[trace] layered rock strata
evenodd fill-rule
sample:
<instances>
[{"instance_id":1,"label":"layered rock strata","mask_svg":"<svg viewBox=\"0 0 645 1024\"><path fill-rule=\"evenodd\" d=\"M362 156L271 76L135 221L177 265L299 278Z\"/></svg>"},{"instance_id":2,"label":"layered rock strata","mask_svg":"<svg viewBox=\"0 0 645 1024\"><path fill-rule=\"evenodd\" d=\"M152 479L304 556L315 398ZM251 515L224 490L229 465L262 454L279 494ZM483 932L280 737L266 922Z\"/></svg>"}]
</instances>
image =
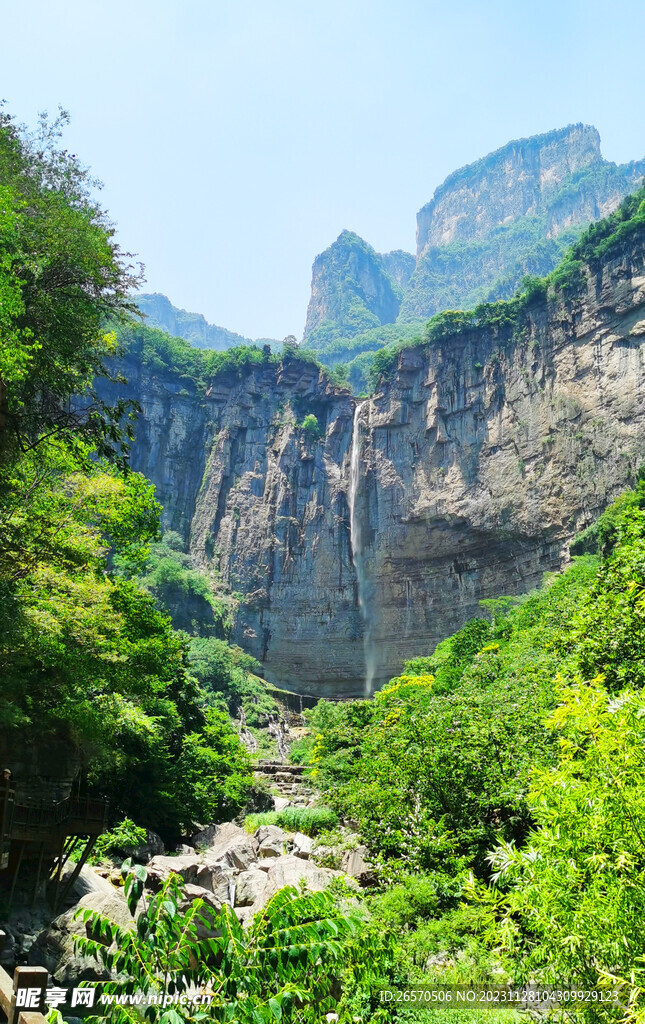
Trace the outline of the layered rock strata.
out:
<instances>
[{"instance_id":1,"label":"layered rock strata","mask_svg":"<svg viewBox=\"0 0 645 1024\"><path fill-rule=\"evenodd\" d=\"M362 404L354 432L354 398L330 384L314 365L297 360L257 365L238 376L221 374L202 396L171 377L155 377L139 365L124 366L130 391L143 405L132 462L156 484L167 524L182 531L197 564L217 567L241 598L234 639L262 661L266 677L288 688L321 695L363 694L367 659L371 657L375 686L400 671L403 659L425 653L480 610L480 599L528 591L567 562L569 540L633 480L645 457L645 401L643 363L645 332L645 235L644 231L586 275L586 288L573 299L539 299L516 326L482 328L456 335L432 347L403 349L393 378ZM353 500L354 540L360 538L360 551L352 551L349 502L352 435L360 447ZM317 416L321 437L313 441L299 425L308 412ZM359 593L356 564L363 574Z\"/></svg>"}]
</instances>

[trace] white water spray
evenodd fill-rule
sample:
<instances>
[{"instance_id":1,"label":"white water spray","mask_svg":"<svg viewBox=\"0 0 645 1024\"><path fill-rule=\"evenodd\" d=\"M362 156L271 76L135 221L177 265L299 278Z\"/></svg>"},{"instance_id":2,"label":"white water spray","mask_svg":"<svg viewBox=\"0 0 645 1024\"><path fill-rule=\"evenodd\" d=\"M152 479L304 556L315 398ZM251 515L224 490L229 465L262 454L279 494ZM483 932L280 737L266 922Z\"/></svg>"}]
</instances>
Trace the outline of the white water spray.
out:
<instances>
[{"instance_id":1,"label":"white water spray","mask_svg":"<svg viewBox=\"0 0 645 1024\"><path fill-rule=\"evenodd\" d=\"M354 412L350 459L350 473L348 493L348 502L350 521L350 537L352 561L356 572L358 591L358 604L364 627L363 633L365 676L365 691L367 696L371 695L375 674L375 653L371 635L371 623L369 611L369 590L365 570L361 519L357 514L356 505L360 481L361 457L360 412L365 402L356 405Z\"/></svg>"}]
</instances>

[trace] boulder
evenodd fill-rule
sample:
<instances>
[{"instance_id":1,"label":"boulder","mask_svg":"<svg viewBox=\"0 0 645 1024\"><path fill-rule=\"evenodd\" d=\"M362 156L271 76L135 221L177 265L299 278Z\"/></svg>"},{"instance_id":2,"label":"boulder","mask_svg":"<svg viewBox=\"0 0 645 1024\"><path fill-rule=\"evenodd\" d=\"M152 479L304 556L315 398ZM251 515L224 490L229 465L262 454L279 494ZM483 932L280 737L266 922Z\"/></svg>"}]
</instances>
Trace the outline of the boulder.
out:
<instances>
[{"instance_id":1,"label":"boulder","mask_svg":"<svg viewBox=\"0 0 645 1024\"><path fill-rule=\"evenodd\" d=\"M179 911L186 911L196 899L201 899L205 904L196 920L196 930L198 938L211 938L221 934L216 919L222 908L223 902L213 892L198 885L187 883L184 888L184 893L179 905ZM208 926L202 918L208 921L212 921L212 927Z\"/></svg>"},{"instance_id":2,"label":"boulder","mask_svg":"<svg viewBox=\"0 0 645 1024\"><path fill-rule=\"evenodd\" d=\"M204 849L210 846L214 840L220 826L214 823L202 829L201 829L192 835L191 842L195 849Z\"/></svg>"},{"instance_id":3,"label":"boulder","mask_svg":"<svg viewBox=\"0 0 645 1024\"><path fill-rule=\"evenodd\" d=\"M195 854L182 856L156 856L148 863L148 883L151 888L158 888L165 879L173 872L181 876L184 881L190 883L195 883L200 864L199 858Z\"/></svg>"},{"instance_id":4,"label":"boulder","mask_svg":"<svg viewBox=\"0 0 645 1024\"><path fill-rule=\"evenodd\" d=\"M81 899L76 907L58 916L49 927L38 935L29 952L28 961L31 966L44 966L58 985L65 987L75 986L82 980L105 980L110 977L108 970L93 957L85 956L75 949L74 936L90 936L91 928L75 917L79 910L90 909L105 916L123 929L134 929L134 923L124 897L113 889L112 893L90 892Z\"/></svg>"},{"instance_id":5,"label":"boulder","mask_svg":"<svg viewBox=\"0 0 645 1024\"><path fill-rule=\"evenodd\" d=\"M341 867L345 874L355 879L361 887L366 887L378 884L378 877L373 867L366 859L368 851L366 846L359 846L358 848L346 852L342 858Z\"/></svg>"},{"instance_id":6,"label":"boulder","mask_svg":"<svg viewBox=\"0 0 645 1024\"><path fill-rule=\"evenodd\" d=\"M261 894L254 902L251 909L255 914L264 907L275 893L286 886L292 886L298 888L302 880L306 882L306 887L312 891L321 891L326 888L332 879L341 875L341 872L330 869L317 867L313 862L291 855L282 856L271 862L267 877L267 883Z\"/></svg>"},{"instance_id":7,"label":"boulder","mask_svg":"<svg viewBox=\"0 0 645 1024\"><path fill-rule=\"evenodd\" d=\"M274 808L276 812L283 810L289 806L291 802L288 797L277 796L273 797Z\"/></svg>"},{"instance_id":8,"label":"boulder","mask_svg":"<svg viewBox=\"0 0 645 1024\"><path fill-rule=\"evenodd\" d=\"M246 925L251 920L253 916L253 912L251 906L245 906L241 907L236 907L234 912L238 919L242 925Z\"/></svg>"},{"instance_id":9,"label":"boulder","mask_svg":"<svg viewBox=\"0 0 645 1024\"><path fill-rule=\"evenodd\" d=\"M199 865L196 880L196 884L214 894L222 902L232 902L232 891L234 872L232 868L208 861Z\"/></svg>"},{"instance_id":10,"label":"boulder","mask_svg":"<svg viewBox=\"0 0 645 1024\"><path fill-rule=\"evenodd\" d=\"M295 856L305 859L309 859L313 850L313 839L302 833L298 832L294 835L293 842L293 851Z\"/></svg>"},{"instance_id":11,"label":"boulder","mask_svg":"<svg viewBox=\"0 0 645 1024\"><path fill-rule=\"evenodd\" d=\"M194 847L184 844L178 844L175 848L175 852L181 855L191 855L197 853Z\"/></svg>"},{"instance_id":12,"label":"boulder","mask_svg":"<svg viewBox=\"0 0 645 1024\"><path fill-rule=\"evenodd\" d=\"M257 842L243 829L230 822L219 826L217 831L208 847L203 853L205 861L212 863L222 863L240 871L248 869L257 859Z\"/></svg>"},{"instance_id":13,"label":"boulder","mask_svg":"<svg viewBox=\"0 0 645 1024\"><path fill-rule=\"evenodd\" d=\"M82 898L90 893L102 893L106 895L111 895L115 892L115 888L108 879L86 864L82 868L71 890L72 894L78 899ZM62 885L68 879L77 865L71 865L68 871L63 874L62 879Z\"/></svg>"},{"instance_id":14,"label":"boulder","mask_svg":"<svg viewBox=\"0 0 645 1024\"><path fill-rule=\"evenodd\" d=\"M289 834L277 826L273 825L265 825L258 828L255 833L255 838L258 844L259 858L273 857L279 857L286 853L290 844L290 838Z\"/></svg>"},{"instance_id":15,"label":"boulder","mask_svg":"<svg viewBox=\"0 0 645 1024\"><path fill-rule=\"evenodd\" d=\"M147 864L153 857L163 855L165 851L164 843L159 835L151 830L147 830L146 842L130 846L122 846L122 852L126 858L131 858L137 863Z\"/></svg>"},{"instance_id":16,"label":"boulder","mask_svg":"<svg viewBox=\"0 0 645 1024\"><path fill-rule=\"evenodd\" d=\"M235 878L235 907L245 907L253 905L256 901L260 899L267 884L267 873L259 868L253 868L249 870L241 873Z\"/></svg>"}]
</instances>

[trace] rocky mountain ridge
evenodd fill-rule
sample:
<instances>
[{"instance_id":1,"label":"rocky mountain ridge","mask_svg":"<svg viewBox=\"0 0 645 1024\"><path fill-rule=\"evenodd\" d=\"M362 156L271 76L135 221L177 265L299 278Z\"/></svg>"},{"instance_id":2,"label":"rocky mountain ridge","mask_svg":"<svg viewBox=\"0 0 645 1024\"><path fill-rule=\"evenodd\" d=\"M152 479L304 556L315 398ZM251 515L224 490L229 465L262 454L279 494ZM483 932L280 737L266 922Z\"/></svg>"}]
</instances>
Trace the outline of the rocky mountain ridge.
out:
<instances>
[{"instance_id":1,"label":"rocky mountain ridge","mask_svg":"<svg viewBox=\"0 0 645 1024\"><path fill-rule=\"evenodd\" d=\"M262 662L265 677L288 688L321 695L364 693L368 659L377 685L398 672L405 658L425 653L480 610L480 599L527 591L567 561L569 540L633 480L645 457L645 400L643 369L645 330L645 230L642 226L585 271L583 286L570 295L557 290L535 299L518 323L492 323L400 352L394 373L361 408L347 391L331 384L319 367L295 357L218 374L204 393L172 373L157 375L133 358L121 368L130 382L126 392L143 406L131 462L155 483L168 526L181 531L197 565L215 566L241 597L234 639ZM350 492L353 445L358 469L351 522ZM364 580L360 594L355 546L358 537ZM317 436L302 429L307 415L316 416Z\"/></svg>"},{"instance_id":2,"label":"rocky mountain ridge","mask_svg":"<svg viewBox=\"0 0 645 1024\"><path fill-rule=\"evenodd\" d=\"M379 348L391 340L389 325L420 325L442 309L471 309L479 302L511 297L525 275L545 275L554 268L585 225L611 213L626 195L639 186L645 173L645 160L617 165L602 158L599 133L593 126L578 124L513 142L448 176L417 216L417 254L399 253L396 267L390 259L396 254L378 255L365 241L347 231L313 262L311 297L303 340L330 365ZM387 292L388 284L398 296L398 302L387 306L375 299ZM359 252L371 254L369 259L358 259Z\"/></svg>"},{"instance_id":3,"label":"rocky mountain ridge","mask_svg":"<svg viewBox=\"0 0 645 1024\"><path fill-rule=\"evenodd\" d=\"M149 326L159 328L171 336L182 338L198 348L210 349L222 351L235 346L270 343L279 344L275 339L250 339L222 327L209 323L203 315L186 311L173 305L167 297L160 293L141 293L136 295L135 301Z\"/></svg>"}]
</instances>

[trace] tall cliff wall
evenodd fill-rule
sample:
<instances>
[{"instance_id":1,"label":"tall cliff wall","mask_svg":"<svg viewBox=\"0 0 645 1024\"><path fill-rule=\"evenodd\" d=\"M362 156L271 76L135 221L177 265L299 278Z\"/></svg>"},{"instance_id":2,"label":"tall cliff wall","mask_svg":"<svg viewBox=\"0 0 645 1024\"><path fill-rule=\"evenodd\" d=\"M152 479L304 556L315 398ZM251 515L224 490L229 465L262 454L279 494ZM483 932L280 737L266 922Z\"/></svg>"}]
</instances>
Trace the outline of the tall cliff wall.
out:
<instances>
[{"instance_id":1,"label":"tall cliff wall","mask_svg":"<svg viewBox=\"0 0 645 1024\"><path fill-rule=\"evenodd\" d=\"M239 372L218 375L204 394L169 375L153 376L135 361L123 366L130 392L143 406L132 462L155 482L168 524L183 531L198 564L216 565L242 597L234 639L263 661L266 677L298 690L322 694L363 692L366 657L373 663L376 683L399 671L403 658L430 651L434 644L479 611L480 599L525 591L539 584L545 570L558 570L567 560L569 539L630 483L645 458L645 228L586 275L586 288L573 299L538 299L518 326L474 329L426 347L403 349L394 378L360 407L356 435L361 446L354 509L364 580L359 594L351 542L348 500L355 399L332 386L316 367L294 358L281 365L270 361ZM314 441L298 425L309 412L317 417L322 436Z\"/></svg>"},{"instance_id":2,"label":"tall cliff wall","mask_svg":"<svg viewBox=\"0 0 645 1024\"><path fill-rule=\"evenodd\" d=\"M599 134L593 126L577 124L541 135L513 141L478 161L454 172L436 190L432 200L417 213L417 255L421 255L428 247L483 238L495 227L527 215L537 216L545 212L547 201L571 174L593 164L602 164Z\"/></svg>"}]
</instances>

